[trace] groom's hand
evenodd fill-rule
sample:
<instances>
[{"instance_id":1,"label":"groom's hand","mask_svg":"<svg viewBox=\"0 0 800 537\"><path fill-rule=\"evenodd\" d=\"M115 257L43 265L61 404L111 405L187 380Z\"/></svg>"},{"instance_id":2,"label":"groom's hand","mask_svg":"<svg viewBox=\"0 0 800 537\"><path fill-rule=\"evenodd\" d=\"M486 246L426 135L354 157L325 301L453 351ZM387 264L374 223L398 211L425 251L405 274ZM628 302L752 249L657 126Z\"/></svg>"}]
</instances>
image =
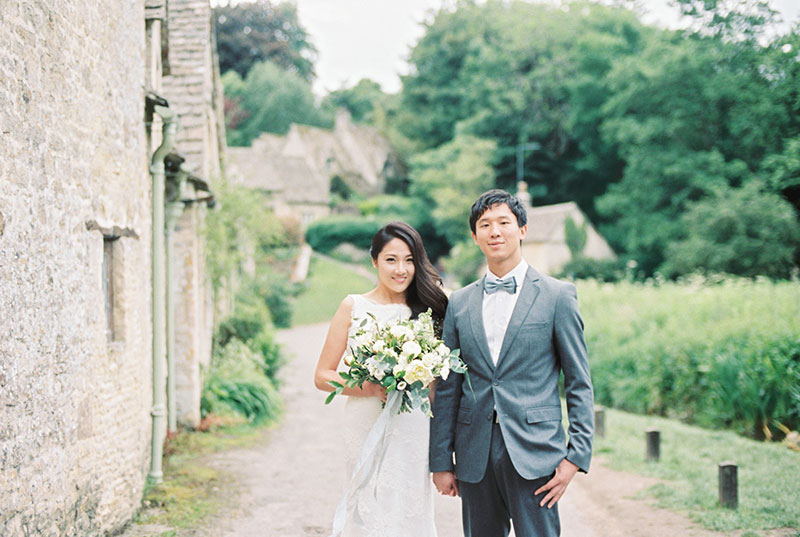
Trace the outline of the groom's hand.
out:
<instances>
[{"instance_id":1,"label":"groom's hand","mask_svg":"<svg viewBox=\"0 0 800 537\"><path fill-rule=\"evenodd\" d=\"M447 471L433 472L433 481L436 488L441 494L455 497L460 495L459 492L456 478L454 472Z\"/></svg>"},{"instance_id":2,"label":"groom's hand","mask_svg":"<svg viewBox=\"0 0 800 537\"><path fill-rule=\"evenodd\" d=\"M534 492L534 495L538 495L543 492L548 492L540 502L540 506L547 504L548 509L552 508L560 499L563 495L568 485L578 470L576 465L564 458L556 469L555 474L547 483Z\"/></svg>"}]
</instances>

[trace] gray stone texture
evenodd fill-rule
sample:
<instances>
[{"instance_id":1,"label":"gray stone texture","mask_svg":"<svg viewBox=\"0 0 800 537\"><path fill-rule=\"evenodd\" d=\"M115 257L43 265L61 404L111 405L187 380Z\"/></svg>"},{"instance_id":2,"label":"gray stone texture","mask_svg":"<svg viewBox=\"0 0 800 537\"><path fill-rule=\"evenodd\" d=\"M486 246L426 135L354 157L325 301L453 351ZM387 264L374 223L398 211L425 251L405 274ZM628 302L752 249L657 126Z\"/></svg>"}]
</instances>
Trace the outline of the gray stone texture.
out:
<instances>
[{"instance_id":1,"label":"gray stone texture","mask_svg":"<svg viewBox=\"0 0 800 537\"><path fill-rule=\"evenodd\" d=\"M90 536L111 534L125 524L138 509L149 465L152 391L151 224L149 156L160 141L157 119L150 137L144 119L145 88L161 92L160 20L145 21L145 0L0 0L0 307L0 536ZM205 209L191 208L184 217L177 260L189 259L191 265L178 288L191 290L190 303L177 319L196 333L178 337L200 341L192 345L194 405L199 404L199 362L210 353L210 311L199 229ZM213 67L208 2L175 2L174 16L185 10L204 10L205 23L183 36L173 34L173 100L181 107L181 86L197 76L209 88L207 72ZM219 171L219 110L208 106L209 94L187 88L187 103L202 94L208 134L202 147L193 145L199 135L190 108L178 146L204 177ZM122 235L112 243L113 338L108 338L103 280L104 232ZM183 50L191 40L203 41L205 63L192 66L181 81Z\"/></svg>"}]
</instances>

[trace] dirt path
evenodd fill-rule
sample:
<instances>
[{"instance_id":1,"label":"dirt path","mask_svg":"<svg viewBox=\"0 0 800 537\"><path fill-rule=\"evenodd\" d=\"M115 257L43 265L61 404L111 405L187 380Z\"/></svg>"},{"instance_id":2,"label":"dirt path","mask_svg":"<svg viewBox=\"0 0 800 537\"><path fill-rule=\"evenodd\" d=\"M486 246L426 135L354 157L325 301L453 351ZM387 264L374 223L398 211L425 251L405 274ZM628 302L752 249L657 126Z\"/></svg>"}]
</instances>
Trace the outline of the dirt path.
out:
<instances>
[{"instance_id":1,"label":"dirt path","mask_svg":"<svg viewBox=\"0 0 800 537\"><path fill-rule=\"evenodd\" d=\"M231 508L213 519L207 528L190 532L195 537L295 537L328 535L333 514L341 493L344 476L343 454L338 442L337 428L343 412L343 400L327 406L323 405L324 395L315 389L312 382L313 370L327 330L327 325L311 325L280 332L278 337L293 357L291 362L283 368L283 387L286 409L283 423L267 434L263 443L253 448L226 452L214 456L211 462L216 467L234 475L240 485L232 493ZM560 505L563 537L720 537L727 534L703 530L693 525L681 515L653 507L642 501L629 498L640 490L653 484L654 480L610 470L594 463L590 475L577 475ZM459 499L437 497L436 516L439 537L461 537Z\"/></svg>"}]
</instances>

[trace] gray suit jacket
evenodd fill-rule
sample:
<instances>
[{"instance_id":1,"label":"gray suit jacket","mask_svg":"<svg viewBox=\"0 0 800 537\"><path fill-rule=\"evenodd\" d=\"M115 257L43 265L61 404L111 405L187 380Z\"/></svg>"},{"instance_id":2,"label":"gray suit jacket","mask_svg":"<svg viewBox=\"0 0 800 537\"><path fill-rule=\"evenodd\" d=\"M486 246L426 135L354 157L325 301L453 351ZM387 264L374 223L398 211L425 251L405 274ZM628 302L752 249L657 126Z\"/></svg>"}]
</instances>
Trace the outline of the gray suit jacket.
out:
<instances>
[{"instance_id":1,"label":"gray suit jacket","mask_svg":"<svg viewBox=\"0 0 800 537\"><path fill-rule=\"evenodd\" d=\"M452 374L446 382L440 380L436 388L430 432L430 472L455 470L457 479L471 483L478 483L484 475L489 455L493 413L496 409L507 450L517 472L526 480L550 475L565 457L586 473L590 465L593 431L593 393L583 332L583 323L579 314L575 286L540 274L529 268L504 338L497 365L492 362L485 334L482 311L483 278L452 294L444 322L443 340L451 348L459 348L467 365L475 396L461 374ZM569 429L569 444L564 433L558 383L559 374L564 371Z\"/></svg>"}]
</instances>

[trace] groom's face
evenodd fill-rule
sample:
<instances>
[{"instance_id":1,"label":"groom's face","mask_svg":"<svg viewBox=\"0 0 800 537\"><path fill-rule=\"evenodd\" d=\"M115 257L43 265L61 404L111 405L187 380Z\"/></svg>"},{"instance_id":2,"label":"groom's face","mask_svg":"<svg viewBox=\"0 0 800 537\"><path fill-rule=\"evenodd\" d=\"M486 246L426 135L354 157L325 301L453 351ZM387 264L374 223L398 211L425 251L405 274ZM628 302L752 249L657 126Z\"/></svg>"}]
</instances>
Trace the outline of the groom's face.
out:
<instances>
[{"instance_id":1,"label":"groom's face","mask_svg":"<svg viewBox=\"0 0 800 537\"><path fill-rule=\"evenodd\" d=\"M521 241L525 238L527 231L527 225L520 227L516 216L504 202L492 206L482 214L476 223L476 231L472 235L474 241L486 257L489 263L501 263L508 260L517 261L521 258Z\"/></svg>"}]
</instances>

